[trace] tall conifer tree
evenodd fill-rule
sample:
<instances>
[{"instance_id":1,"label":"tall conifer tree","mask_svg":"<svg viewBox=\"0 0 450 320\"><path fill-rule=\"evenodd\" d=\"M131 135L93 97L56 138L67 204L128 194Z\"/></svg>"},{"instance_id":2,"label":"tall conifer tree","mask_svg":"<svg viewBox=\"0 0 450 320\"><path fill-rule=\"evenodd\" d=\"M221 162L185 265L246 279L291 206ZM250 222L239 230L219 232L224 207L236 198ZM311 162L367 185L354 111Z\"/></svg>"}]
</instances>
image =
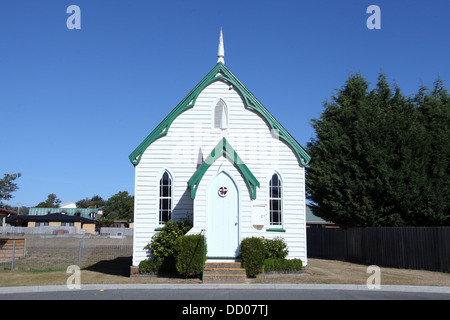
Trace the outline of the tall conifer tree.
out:
<instances>
[{"instance_id":1,"label":"tall conifer tree","mask_svg":"<svg viewBox=\"0 0 450 320\"><path fill-rule=\"evenodd\" d=\"M380 74L375 90L370 91L368 82L359 74L349 76L344 87L333 96L331 102L324 102L324 110L319 119L312 121L317 136L308 145L309 152L312 157L311 165L307 169L307 189L308 197L313 203L313 210L316 215L339 224L344 227L365 226L442 225L449 223L449 134L449 98L441 82L437 82L431 94L422 88L414 99L405 98L397 86L390 87L384 74Z\"/></svg>"}]
</instances>

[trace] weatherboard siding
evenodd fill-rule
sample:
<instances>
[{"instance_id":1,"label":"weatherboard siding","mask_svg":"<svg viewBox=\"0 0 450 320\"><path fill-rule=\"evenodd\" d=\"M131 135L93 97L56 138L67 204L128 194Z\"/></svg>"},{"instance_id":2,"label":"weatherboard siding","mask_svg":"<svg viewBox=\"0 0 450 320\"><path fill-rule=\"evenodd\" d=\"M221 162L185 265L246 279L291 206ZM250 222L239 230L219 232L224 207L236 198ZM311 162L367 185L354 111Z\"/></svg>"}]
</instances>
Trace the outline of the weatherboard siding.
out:
<instances>
[{"instance_id":1,"label":"weatherboard siding","mask_svg":"<svg viewBox=\"0 0 450 320\"><path fill-rule=\"evenodd\" d=\"M173 203L172 220L183 220L186 216L193 215L194 227L189 233L193 234L198 233L207 226L207 185L218 170L225 169L232 175L240 189L239 235L240 239L252 236L262 236L266 238L283 237L288 244L289 252L288 258L300 258L306 263L305 185L304 168L300 166L295 154L287 144L272 136L268 126L260 115L245 107L240 94L230 85L222 81L216 81L207 86L199 95L194 107L180 114L172 123L166 136L156 140L144 152L140 162L135 168L135 224L133 265L138 265L140 261L148 258L147 253L143 248L150 242L158 227L158 196L159 180L165 168L171 173L173 180ZM225 101L228 111L228 128L225 136L228 142L259 181L261 187L257 189L257 198L252 201L246 184L237 167L224 157L217 159L206 172L198 187L195 200L191 199L187 182L196 171L200 151L205 160L223 136L221 130L213 129L214 107L219 98ZM285 232L267 232L269 219L268 186L271 175L277 171L283 179L283 212ZM254 206L265 208L266 224L260 231L253 226Z\"/></svg>"}]
</instances>

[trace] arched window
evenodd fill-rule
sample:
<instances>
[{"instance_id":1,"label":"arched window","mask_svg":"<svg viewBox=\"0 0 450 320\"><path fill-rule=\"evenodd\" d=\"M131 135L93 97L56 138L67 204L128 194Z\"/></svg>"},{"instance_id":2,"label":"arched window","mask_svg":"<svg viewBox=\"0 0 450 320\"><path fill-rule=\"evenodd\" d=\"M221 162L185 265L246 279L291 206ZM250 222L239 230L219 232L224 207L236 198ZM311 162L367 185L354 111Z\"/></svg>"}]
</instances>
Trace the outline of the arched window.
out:
<instances>
[{"instance_id":1,"label":"arched window","mask_svg":"<svg viewBox=\"0 0 450 320\"><path fill-rule=\"evenodd\" d=\"M164 171L159 183L159 224L161 225L171 220L172 202L172 179L168 171Z\"/></svg>"},{"instance_id":2,"label":"arched window","mask_svg":"<svg viewBox=\"0 0 450 320\"><path fill-rule=\"evenodd\" d=\"M227 129L228 127L228 112L227 107L225 103L222 99L219 99L214 109L214 128L223 129Z\"/></svg>"},{"instance_id":3,"label":"arched window","mask_svg":"<svg viewBox=\"0 0 450 320\"><path fill-rule=\"evenodd\" d=\"M270 226L282 226L283 221L282 212L282 182L279 175L276 172L272 177L269 183L269 198L270 220Z\"/></svg>"}]
</instances>

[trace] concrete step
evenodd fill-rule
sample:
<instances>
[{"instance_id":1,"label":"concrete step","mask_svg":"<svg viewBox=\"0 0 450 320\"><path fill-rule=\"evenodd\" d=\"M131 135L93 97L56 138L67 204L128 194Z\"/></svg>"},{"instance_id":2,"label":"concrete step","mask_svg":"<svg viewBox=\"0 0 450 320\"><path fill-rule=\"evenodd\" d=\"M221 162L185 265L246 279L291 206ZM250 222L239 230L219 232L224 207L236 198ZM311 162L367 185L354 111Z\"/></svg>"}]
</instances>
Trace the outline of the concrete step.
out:
<instances>
[{"instance_id":1,"label":"concrete step","mask_svg":"<svg viewBox=\"0 0 450 320\"><path fill-rule=\"evenodd\" d=\"M246 277L245 269L241 267L241 262L206 262L203 277L203 283L246 283L247 278Z\"/></svg>"}]
</instances>

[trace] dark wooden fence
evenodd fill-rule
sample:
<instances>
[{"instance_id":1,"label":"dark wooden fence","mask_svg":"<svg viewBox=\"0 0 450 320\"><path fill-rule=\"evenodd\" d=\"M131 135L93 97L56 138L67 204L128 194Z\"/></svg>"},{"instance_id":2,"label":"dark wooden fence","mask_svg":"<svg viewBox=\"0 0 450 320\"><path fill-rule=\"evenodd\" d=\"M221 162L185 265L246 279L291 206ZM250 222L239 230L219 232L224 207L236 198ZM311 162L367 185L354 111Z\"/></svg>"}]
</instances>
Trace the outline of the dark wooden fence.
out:
<instances>
[{"instance_id":1,"label":"dark wooden fence","mask_svg":"<svg viewBox=\"0 0 450 320\"><path fill-rule=\"evenodd\" d=\"M307 228L307 243L308 257L340 260L370 265L411 269L418 269L450 273L450 227L376 227L371 228L353 228L347 229Z\"/></svg>"}]
</instances>

